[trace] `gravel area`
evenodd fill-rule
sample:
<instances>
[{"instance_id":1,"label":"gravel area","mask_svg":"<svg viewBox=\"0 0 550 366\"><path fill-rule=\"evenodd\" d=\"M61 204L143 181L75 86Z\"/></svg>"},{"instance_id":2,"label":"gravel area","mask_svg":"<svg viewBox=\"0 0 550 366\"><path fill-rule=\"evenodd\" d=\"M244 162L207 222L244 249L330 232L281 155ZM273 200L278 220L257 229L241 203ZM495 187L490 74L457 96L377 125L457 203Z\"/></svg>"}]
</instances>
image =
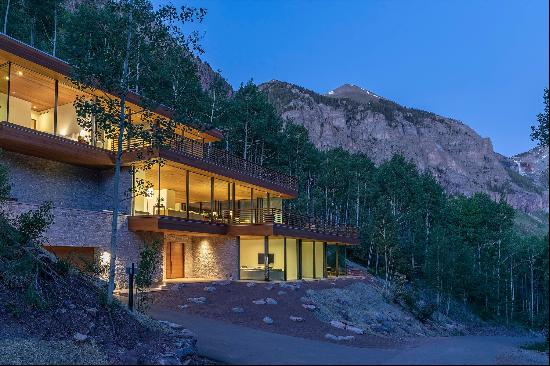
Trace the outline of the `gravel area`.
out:
<instances>
[{"instance_id":1,"label":"gravel area","mask_svg":"<svg viewBox=\"0 0 550 366\"><path fill-rule=\"evenodd\" d=\"M404 340L398 337L367 334L359 334L349 329L341 329L332 325L319 317L319 309L309 295L325 290L346 288L359 283L371 285L369 277L343 278L281 283L265 282L222 282L172 284L164 290L154 293L154 305L208 318L221 320L244 326L287 335L363 347L392 347Z\"/></svg>"}]
</instances>

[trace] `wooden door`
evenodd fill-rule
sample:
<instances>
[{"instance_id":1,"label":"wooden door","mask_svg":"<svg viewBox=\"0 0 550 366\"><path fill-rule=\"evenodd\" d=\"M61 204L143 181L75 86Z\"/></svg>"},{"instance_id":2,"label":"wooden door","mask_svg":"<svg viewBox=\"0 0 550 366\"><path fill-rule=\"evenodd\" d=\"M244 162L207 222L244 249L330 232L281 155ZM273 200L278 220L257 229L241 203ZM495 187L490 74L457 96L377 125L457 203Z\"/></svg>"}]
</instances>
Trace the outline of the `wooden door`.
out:
<instances>
[{"instance_id":1,"label":"wooden door","mask_svg":"<svg viewBox=\"0 0 550 366\"><path fill-rule=\"evenodd\" d=\"M184 278L184 248L183 243L174 242L170 242L168 246L168 270L167 277L171 279L174 278Z\"/></svg>"}]
</instances>

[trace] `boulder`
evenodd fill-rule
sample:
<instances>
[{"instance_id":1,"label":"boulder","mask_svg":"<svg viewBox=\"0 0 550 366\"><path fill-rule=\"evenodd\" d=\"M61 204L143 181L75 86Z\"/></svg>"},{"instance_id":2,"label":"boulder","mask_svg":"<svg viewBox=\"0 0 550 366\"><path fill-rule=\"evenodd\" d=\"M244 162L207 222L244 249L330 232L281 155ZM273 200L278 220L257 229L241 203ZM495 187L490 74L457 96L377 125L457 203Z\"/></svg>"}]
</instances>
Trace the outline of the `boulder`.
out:
<instances>
[{"instance_id":1,"label":"boulder","mask_svg":"<svg viewBox=\"0 0 550 366\"><path fill-rule=\"evenodd\" d=\"M204 291L209 292L214 292L216 289L216 287L212 286L206 286L205 288L204 286Z\"/></svg>"},{"instance_id":2,"label":"boulder","mask_svg":"<svg viewBox=\"0 0 550 366\"><path fill-rule=\"evenodd\" d=\"M325 338L336 341L347 341L352 340L356 337L349 335L351 336L338 336L331 334L327 333L326 335L325 333Z\"/></svg>"},{"instance_id":3,"label":"boulder","mask_svg":"<svg viewBox=\"0 0 550 366\"><path fill-rule=\"evenodd\" d=\"M202 304L206 303L206 298L204 297L195 297L193 298L187 298L188 302L190 302L198 304Z\"/></svg>"},{"instance_id":4,"label":"boulder","mask_svg":"<svg viewBox=\"0 0 550 366\"><path fill-rule=\"evenodd\" d=\"M276 293L280 296L285 295L288 293L285 291L281 290Z\"/></svg>"},{"instance_id":5,"label":"boulder","mask_svg":"<svg viewBox=\"0 0 550 366\"><path fill-rule=\"evenodd\" d=\"M265 302L268 304L272 305L276 305L277 303L277 301L275 299L271 298L269 298L269 297L265 299Z\"/></svg>"},{"instance_id":6,"label":"boulder","mask_svg":"<svg viewBox=\"0 0 550 366\"><path fill-rule=\"evenodd\" d=\"M265 317L261 320L265 323L270 325L274 323L272 322L274 322L272 318L268 316Z\"/></svg>"},{"instance_id":7,"label":"boulder","mask_svg":"<svg viewBox=\"0 0 550 366\"><path fill-rule=\"evenodd\" d=\"M295 316L290 316L289 319L294 322L302 322L305 320L301 317Z\"/></svg>"},{"instance_id":8,"label":"boulder","mask_svg":"<svg viewBox=\"0 0 550 366\"><path fill-rule=\"evenodd\" d=\"M255 286L255 283L253 282L248 282L246 285L246 287L250 288Z\"/></svg>"},{"instance_id":9,"label":"boulder","mask_svg":"<svg viewBox=\"0 0 550 366\"><path fill-rule=\"evenodd\" d=\"M253 300L253 303L257 305L262 305L266 304L266 301L263 299L259 299L257 300Z\"/></svg>"},{"instance_id":10,"label":"boulder","mask_svg":"<svg viewBox=\"0 0 550 366\"><path fill-rule=\"evenodd\" d=\"M73 337L74 340L78 342L85 342L88 338L88 336L84 334L77 332Z\"/></svg>"},{"instance_id":11,"label":"boulder","mask_svg":"<svg viewBox=\"0 0 550 366\"><path fill-rule=\"evenodd\" d=\"M232 310L232 312L237 313L244 313L244 308L239 306L235 307L233 307Z\"/></svg>"}]
</instances>

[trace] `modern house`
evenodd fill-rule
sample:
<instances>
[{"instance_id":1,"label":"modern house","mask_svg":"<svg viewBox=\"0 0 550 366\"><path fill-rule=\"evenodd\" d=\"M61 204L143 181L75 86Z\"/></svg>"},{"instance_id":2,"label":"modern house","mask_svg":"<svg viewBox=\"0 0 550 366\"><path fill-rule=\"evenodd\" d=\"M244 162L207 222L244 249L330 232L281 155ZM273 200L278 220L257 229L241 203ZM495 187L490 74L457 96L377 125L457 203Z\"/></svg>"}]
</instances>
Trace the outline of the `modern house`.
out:
<instances>
[{"instance_id":1,"label":"modern house","mask_svg":"<svg viewBox=\"0 0 550 366\"><path fill-rule=\"evenodd\" d=\"M114 142L96 133L92 136L78 126L73 103L80 92L69 81L70 66L65 62L4 35L0 35L0 134L1 162L9 167L12 187L11 198L3 209L14 214L26 211L45 201L53 201L55 222L45 235L44 246L59 256L68 258L79 265L92 261L108 262L113 201L121 198L122 211L118 219L119 233L117 281L121 284L125 282L125 267L138 261L140 249L154 241L161 244L163 261L162 270L158 274L158 280L186 278L273 280L293 280L303 278L320 278L344 272L345 247L359 243L358 232L354 227L333 224L295 214L283 208L283 200L294 199L298 193L298 183L295 178L245 160L215 148L212 143L224 138L219 131L199 131L190 126L181 130L166 147L155 150L153 155L165 162L151 169L133 174L129 167L138 157L139 144L125 144L121 192L129 190L137 180L151 182L150 188L142 195L125 200L121 197L113 197ZM129 108L137 110L138 95L129 95ZM167 111L159 109L161 115Z\"/></svg>"}]
</instances>

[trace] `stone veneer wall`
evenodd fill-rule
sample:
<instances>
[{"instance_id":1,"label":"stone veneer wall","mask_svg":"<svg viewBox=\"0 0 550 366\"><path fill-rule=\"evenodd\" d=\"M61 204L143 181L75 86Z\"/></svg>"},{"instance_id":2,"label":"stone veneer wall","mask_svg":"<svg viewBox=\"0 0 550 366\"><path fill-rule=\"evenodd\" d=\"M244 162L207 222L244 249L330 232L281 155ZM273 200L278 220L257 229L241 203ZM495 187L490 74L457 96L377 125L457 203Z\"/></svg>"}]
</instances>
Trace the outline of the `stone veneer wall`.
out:
<instances>
[{"instance_id":1,"label":"stone veneer wall","mask_svg":"<svg viewBox=\"0 0 550 366\"><path fill-rule=\"evenodd\" d=\"M165 243L165 247L170 242L180 242L184 244L184 256L185 260L184 267L184 276L190 278L223 279L232 279L236 280L238 277L238 249L236 237L231 236L223 237L191 236L167 234L164 239Z\"/></svg>"},{"instance_id":2,"label":"stone veneer wall","mask_svg":"<svg viewBox=\"0 0 550 366\"><path fill-rule=\"evenodd\" d=\"M77 166L21 154L10 152L2 152L1 163L8 167L11 187L11 196L14 200L27 203L41 203L45 201L52 201L56 207L62 207L96 211L112 209L113 199L112 195L113 189L112 182L114 174L114 169L101 170ZM124 194L131 188L132 180L128 168L123 168L120 184L121 198L125 198ZM130 207L130 200L121 200L121 213L129 213Z\"/></svg>"},{"instance_id":3,"label":"stone veneer wall","mask_svg":"<svg viewBox=\"0 0 550 366\"><path fill-rule=\"evenodd\" d=\"M95 211L54 207L54 222L43 236L43 244L58 246L93 247L100 253L104 251L110 252L110 241L112 213L108 212ZM128 230L128 221L126 215L119 215L118 224L118 238L116 280L118 287L127 287L127 277L125 268L133 262L137 264L139 260L139 253L143 246L155 240L162 244L163 236L157 233L138 234ZM32 209L36 209L39 205L16 202L7 202L3 208L10 216L15 216ZM158 272L156 278L159 283L162 279L162 271Z\"/></svg>"}]
</instances>

